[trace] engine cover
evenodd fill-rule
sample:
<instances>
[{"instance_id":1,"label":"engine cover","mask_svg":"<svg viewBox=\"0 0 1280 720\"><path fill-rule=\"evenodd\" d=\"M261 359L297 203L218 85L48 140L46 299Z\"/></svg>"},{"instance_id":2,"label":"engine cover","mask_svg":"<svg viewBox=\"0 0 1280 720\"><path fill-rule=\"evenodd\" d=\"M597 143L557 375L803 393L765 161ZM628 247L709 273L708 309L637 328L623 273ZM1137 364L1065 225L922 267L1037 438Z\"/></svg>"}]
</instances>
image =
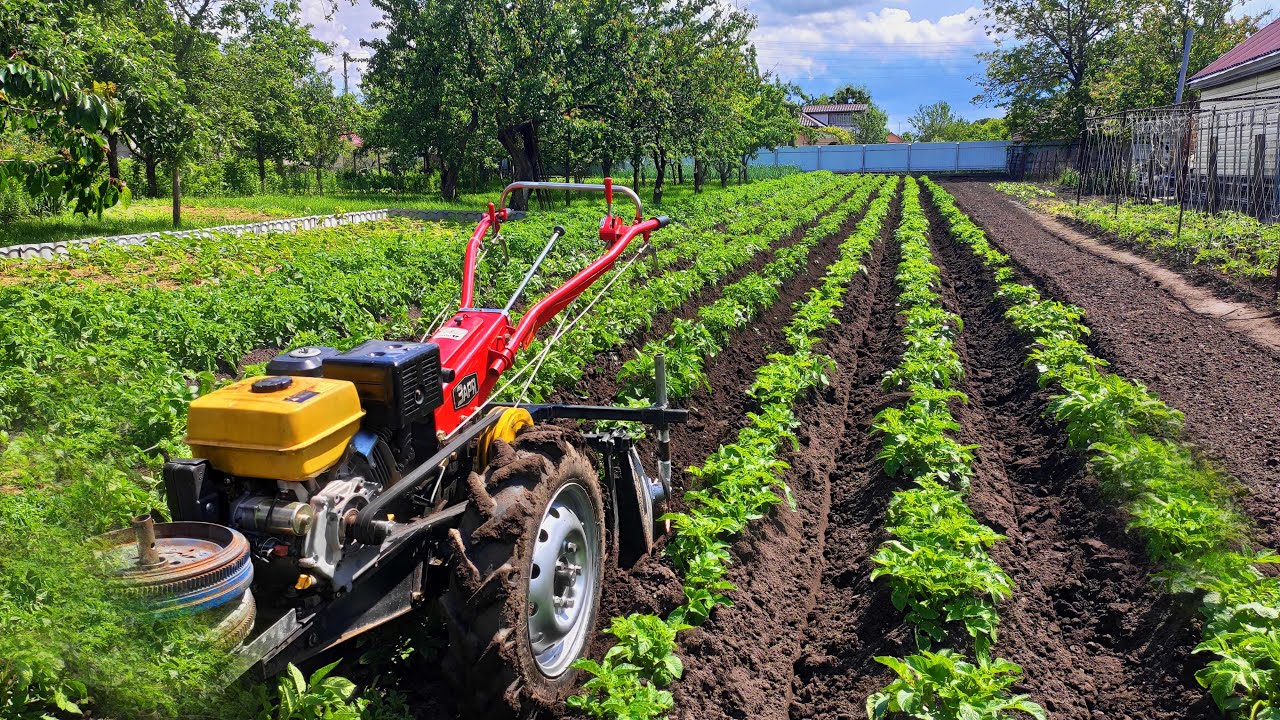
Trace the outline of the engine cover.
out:
<instances>
[{"instance_id":1,"label":"engine cover","mask_svg":"<svg viewBox=\"0 0 1280 720\"><path fill-rule=\"evenodd\" d=\"M246 379L224 387L194 400L189 409L187 443L197 457L206 458L216 469L231 475L289 481L303 481L316 476L336 463L359 428L364 413L354 383L327 378L268 376Z\"/></svg>"}]
</instances>

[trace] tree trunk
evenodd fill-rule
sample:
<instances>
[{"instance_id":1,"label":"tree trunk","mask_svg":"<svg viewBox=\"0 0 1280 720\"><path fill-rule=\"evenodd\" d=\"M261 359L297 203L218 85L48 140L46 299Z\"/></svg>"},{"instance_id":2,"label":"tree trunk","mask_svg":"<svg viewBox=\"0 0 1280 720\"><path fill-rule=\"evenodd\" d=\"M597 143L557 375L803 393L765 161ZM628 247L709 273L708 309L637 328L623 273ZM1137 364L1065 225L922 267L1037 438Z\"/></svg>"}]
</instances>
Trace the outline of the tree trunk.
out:
<instances>
[{"instance_id":1,"label":"tree trunk","mask_svg":"<svg viewBox=\"0 0 1280 720\"><path fill-rule=\"evenodd\" d=\"M445 162L441 157L441 194L443 198L448 201L454 201L457 197L457 188L459 176L459 172L458 165Z\"/></svg>"},{"instance_id":2,"label":"tree trunk","mask_svg":"<svg viewBox=\"0 0 1280 720\"><path fill-rule=\"evenodd\" d=\"M720 183L722 188L727 188L729 169L727 163L723 161L716 161L716 168Z\"/></svg>"},{"instance_id":3,"label":"tree trunk","mask_svg":"<svg viewBox=\"0 0 1280 720\"><path fill-rule=\"evenodd\" d=\"M706 167L704 161L695 157L693 172L694 190L695 194L703 192L703 187L705 180Z\"/></svg>"},{"instance_id":4,"label":"tree trunk","mask_svg":"<svg viewBox=\"0 0 1280 720\"><path fill-rule=\"evenodd\" d=\"M633 146L631 160L633 171L633 175L632 188L638 190L641 186L641 175L643 160L643 156L638 144Z\"/></svg>"},{"instance_id":5,"label":"tree trunk","mask_svg":"<svg viewBox=\"0 0 1280 720\"><path fill-rule=\"evenodd\" d=\"M323 196L322 176L323 170L321 159L319 155L317 155L315 164L317 183L317 194Z\"/></svg>"},{"instance_id":6,"label":"tree trunk","mask_svg":"<svg viewBox=\"0 0 1280 720\"><path fill-rule=\"evenodd\" d=\"M524 122L517 125L504 127L498 131L498 140L512 158L513 180L537 181L541 172L541 167L536 125L531 122ZM511 197L510 207L517 210L527 210L528 200L526 193L520 192Z\"/></svg>"},{"instance_id":7,"label":"tree trunk","mask_svg":"<svg viewBox=\"0 0 1280 720\"><path fill-rule=\"evenodd\" d=\"M604 157L602 160L602 175L605 177L611 177L614 162L612 157Z\"/></svg>"},{"instance_id":8,"label":"tree trunk","mask_svg":"<svg viewBox=\"0 0 1280 720\"><path fill-rule=\"evenodd\" d=\"M158 160L151 156L147 156L144 161L146 180L146 193L148 197L154 198L159 196L158 186L157 169Z\"/></svg>"},{"instance_id":9,"label":"tree trunk","mask_svg":"<svg viewBox=\"0 0 1280 720\"><path fill-rule=\"evenodd\" d=\"M171 172L172 212L172 222L175 229L179 228L181 224L181 198L180 175L178 163L175 161L172 165Z\"/></svg>"},{"instance_id":10,"label":"tree trunk","mask_svg":"<svg viewBox=\"0 0 1280 720\"><path fill-rule=\"evenodd\" d=\"M108 160L109 178L119 183L120 177L117 149L118 145L118 133L113 132L108 137Z\"/></svg>"},{"instance_id":11,"label":"tree trunk","mask_svg":"<svg viewBox=\"0 0 1280 720\"><path fill-rule=\"evenodd\" d=\"M423 152L423 156L422 171L424 175L430 175L429 156L429 150L424 148L422 152Z\"/></svg>"},{"instance_id":12,"label":"tree trunk","mask_svg":"<svg viewBox=\"0 0 1280 720\"><path fill-rule=\"evenodd\" d=\"M652 202L656 205L661 204L664 185L666 166L666 149L659 145L654 155L655 165L655 180L653 188Z\"/></svg>"},{"instance_id":13,"label":"tree trunk","mask_svg":"<svg viewBox=\"0 0 1280 720\"><path fill-rule=\"evenodd\" d=\"M676 169L676 179L678 185L683 185L684 180L683 171L683 160L682 158L677 162L675 163Z\"/></svg>"},{"instance_id":14,"label":"tree trunk","mask_svg":"<svg viewBox=\"0 0 1280 720\"><path fill-rule=\"evenodd\" d=\"M266 160L265 153L260 139L256 145L256 157L258 169L258 173L260 182L260 193L265 194Z\"/></svg>"}]
</instances>

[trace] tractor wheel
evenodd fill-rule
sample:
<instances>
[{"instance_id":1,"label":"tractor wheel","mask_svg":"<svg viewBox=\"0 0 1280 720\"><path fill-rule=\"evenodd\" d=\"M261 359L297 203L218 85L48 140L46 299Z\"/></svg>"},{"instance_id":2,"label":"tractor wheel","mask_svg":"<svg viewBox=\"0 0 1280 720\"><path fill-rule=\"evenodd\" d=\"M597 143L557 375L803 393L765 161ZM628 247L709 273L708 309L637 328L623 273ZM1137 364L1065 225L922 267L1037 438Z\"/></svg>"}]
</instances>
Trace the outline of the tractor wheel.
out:
<instances>
[{"instance_id":1,"label":"tractor wheel","mask_svg":"<svg viewBox=\"0 0 1280 720\"><path fill-rule=\"evenodd\" d=\"M548 425L524 428L511 444L496 439L490 447L490 462L483 475L472 473L468 480L469 504L459 527L449 532L456 558L450 584L442 600L449 627L450 649L444 668L456 686L460 709L465 717L499 718L562 701L574 687L577 673L569 664L586 654L592 638L600 600L605 556L604 510L597 473L580 433Z\"/></svg>"}]
</instances>

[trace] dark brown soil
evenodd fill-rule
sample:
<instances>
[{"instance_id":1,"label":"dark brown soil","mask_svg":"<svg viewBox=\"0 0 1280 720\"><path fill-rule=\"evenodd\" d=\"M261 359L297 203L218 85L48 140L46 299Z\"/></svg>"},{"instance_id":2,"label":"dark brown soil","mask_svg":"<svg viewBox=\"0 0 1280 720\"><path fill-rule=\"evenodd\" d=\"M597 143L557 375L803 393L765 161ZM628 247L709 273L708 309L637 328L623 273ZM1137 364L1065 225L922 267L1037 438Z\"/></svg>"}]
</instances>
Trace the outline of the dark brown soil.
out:
<instances>
[{"instance_id":1,"label":"dark brown soil","mask_svg":"<svg viewBox=\"0 0 1280 720\"><path fill-rule=\"evenodd\" d=\"M1203 660L1189 655L1199 636L1194 602L1189 597L1172 597L1154 586L1142 541L1124 531L1125 518L1112 504L1103 502L1096 480L1087 473L1082 456L1068 448L1058 423L1044 417L1048 392L1038 390L1033 370L1024 365L1026 349L992 298L996 288L990 273L966 248L948 239L939 216L929 213L936 261L942 270L944 304L965 322L956 344L967 371L960 387L970 402L955 408L963 442L980 444L968 503L979 519L1010 538L991 549L991 555L1016 583L1012 599L1000 604L1001 634L994 652L1021 665L1026 673L1019 691L1027 693L1058 719L1129 718L1199 718L1213 715L1212 701L1193 679Z\"/></svg>"},{"instance_id":2,"label":"dark brown soil","mask_svg":"<svg viewBox=\"0 0 1280 720\"><path fill-rule=\"evenodd\" d=\"M1084 307L1093 334L1089 344L1121 374L1146 384L1167 402L1186 414L1186 435L1219 467L1241 481L1249 491L1241 506L1257 523L1257 540L1272 548L1280 538L1280 403L1280 357L1221 322L1190 312L1163 287L1125 266L1103 260L1050 234L1025 212L984 183L944 183L960 205L1027 277L1051 296Z\"/></svg>"},{"instance_id":3,"label":"dark brown soil","mask_svg":"<svg viewBox=\"0 0 1280 720\"><path fill-rule=\"evenodd\" d=\"M1264 312L1276 312L1276 282L1274 278L1252 278L1228 275L1210 266L1190 263L1169 253L1162 253L1150 247L1098 229L1081 221L1062 216L1058 220L1098 239L1173 268L1197 285L1207 288L1224 297L1249 304Z\"/></svg>"},{"instance_id":4,"label":"dark brown soil","mask_svg":"<svg viewBox=\"0 0 1280 720\"><path fill-rule=\"evenodd\" d=\"M885 539L884 520L889 499L902 483L884 475L876 456L880 445L871 434L872 419L879 409L903 401L902 395L885 393L880 384L884 373L897 365L901 352L901 331L894 277L900 256L893 234L901 211L896 206L883 231L862 321L838 329L849 334L836 342L853 343L848 355L854 360L833 462L828 469L826 488L829 511L819 549L822 559L819 575L813 576L805 627L798 635L799 647L790 654L792 679L769 718L852 718L861 716L866 697L891 679L889 671L873 660L878 655L903 655L912 645L911 633L890 601L885 585L869 580L875 548Z\"/></svg>"},{"instance_id":5,"label":"dark brown soil","mask_svg":"<svg viewBox=\"0 0 1280 720\"><path fill-rule=\"evenodd\" d=\"M795 512L781 509L739 538L731 550L737 560L728 577L739 589L731 593L735 606L714 615L702 628L688 632L682 649L687 669L685 679L674 687L679 717L783 718L787 715L795 663L803 649L804 632L821 602L823 553L830 527L828 521L833 500L829 482L848 453L847 434L852 430L848 412L864 380L879 375L879 356L871 363L865 348L884 346L867 340L876 338L873 314L892 322L892 307L883 290L892 280L893 257L885 257L883 238L872 252L866 276L858 275L846 296L846 305L837 313L842 325L832 329L819 350L837 359L838 371L827 389L797 410L806 423L798 432L800 448L786 458L792 469L784 476L798 503ZM896 223L888 217L886 235ZM871 521L881 513L870 512Z\"/></svg>"}]
</instances>

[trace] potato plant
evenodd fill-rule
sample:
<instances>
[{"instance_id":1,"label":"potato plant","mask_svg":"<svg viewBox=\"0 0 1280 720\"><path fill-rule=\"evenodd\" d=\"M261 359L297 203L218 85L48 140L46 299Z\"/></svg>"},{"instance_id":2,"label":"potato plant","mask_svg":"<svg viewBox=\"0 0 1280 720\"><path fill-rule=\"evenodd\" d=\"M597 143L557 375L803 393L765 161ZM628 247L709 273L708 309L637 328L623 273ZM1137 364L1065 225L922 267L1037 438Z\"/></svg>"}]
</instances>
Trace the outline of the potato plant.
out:
<instances>
[{"instance_id":1,"label":"potato plant","mask_svg":"<svg viewBox=\"0 0 1280 720\"><path fill-rule=\"evenodd\" d=\"M997 277L996 299L1006 304L1006 318L1030 341L1029 362L1037 371L1041 385L1057 391L1047 410L1062 423L1073 445L1086 451L1106 493L1122 501L1130 519L1129 528L1145 538L1150 556L1165 568L1161 574L1171 591L1200 593L1205 636L1194 652L1212 654L1213 658L1196 676L1225 713L1252 720L1280 717L1280 578L1260 568L1280 562L1273 550L1253 550L1248 543L1249 523L1234 506L1235 483L1197 459L1191 447L1178 436L1183 416L1138 383L1105 372L1105 362L1091 355L1082 340L1088 333L1081 309L1042 298L1035 288L1016 283L1006 255L999 252L942 188L925 180L939 213L945 218L953 238L968 246Z\"/></svg>"},{"instance_id":2,"label":"potato plant","mask_svg":"<svg viewBox=\"0 0 1280 720\"><path fill-rule=\"evenodd\" d=\"M1003 718L1015 712L1043 718L1044 709L1024 696L1010 695L1007 689L1023 672L1017 664L989 656L998 630L997 602L1012 595L1012 581L986 552L991 545L1005 538L977 520L965 502L975 446L961 444L952 437L960 428L951 413L950 403L966 400L952 385L962 376L963 366L952 342L963 326L959 317L941 307L940 270L933 263L928 238L928 222L920 204L918 183L908 176L903 195L902 218L895 235L902 253L895 279L904 326L904 350L898 366L883 377L886 389L904 389L910 394L905 406L884 408L873 420L873 432L882 438L881 458L886 474L909 477L915 486L894 493L888 510L887 529L891 538L874 553L871 579L885 578L891 590L891 601L913 626L920 653L903 659L879 656L876 661L894 670L899 678L867 699L867 716L876 720L899 712L915 718ZM951 625L961 625L974 642L976 665L951 649L929 652L934 645L949 640Z\"/></svg>"},{"instance_id":3,"label":"potato plant","mask_svg":"<svg viewBox=\"0 0 1280 720\"><path fill-rule=\"evenodd\" d=\"M683 579L685 602L664 621L654 617L637 615L615 620L609 632L620 640L601 662L582 660L574 665L592 677L568 704L591 717L636 720L663 717L675 704L665 686L680 677L680 661L655 657L663 647L673 659L676 647L671 641L679 631L704 623L714 609L733 605L727 594L735 588L724 577L732 560L730 540L777 505L790 501L790 492L782 478L788 466L782 457L787 449L799 448L793 431L801 425L793 407L813 389L824 384L836 361L812 352L818 332L838 324L833 314L809 336L801 331L819 312L808 308L810 303L830 313L855 275L863 269L861 260L869 253L896 191L896 178L871 183L882 190L848 239L840 245L840 257L828 267L821 283L796 310L795 318L809 318L788 325L788 339L792 352L771 354L748 392L761 404L733 443L719 447L700 467L689 468L698 489L687 492L688 511L668 515L674 532L666 550ZM630 661L643 655L643 663Z\"/></svg>"},{"instance_id":4,"label":"potato plant","mask_svg":"<svg viewBox=\"0 0 1280 720\"><path fill-rule=\"evenodd\" d=\"M1250 278L1266 277L1275 273L1280 247L1280 227L1274 224L1262 223L1250 216L1230 211L1213 214L1191 211L1184 212L1180 231L1178 224L1179 209L1176 205L1148 204L1126 201L1118 205L1088 199L1078 204L1055 197L1052 192L1027 183L997 183L995 189L1018 198L1050 214L1075 221L1148 249L1180 266L1206 265L1229 275Z\"/></svg>"}]
</instances>

